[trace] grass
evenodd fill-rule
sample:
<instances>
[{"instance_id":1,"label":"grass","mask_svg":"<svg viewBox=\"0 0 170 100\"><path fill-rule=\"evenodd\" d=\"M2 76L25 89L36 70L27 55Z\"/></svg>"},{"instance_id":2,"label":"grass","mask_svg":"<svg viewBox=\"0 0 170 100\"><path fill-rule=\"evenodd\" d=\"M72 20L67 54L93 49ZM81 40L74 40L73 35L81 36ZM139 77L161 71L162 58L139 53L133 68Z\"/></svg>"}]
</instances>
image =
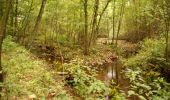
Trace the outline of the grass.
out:
<instances>
[{"instance_id":1,"label":"grass","mask_svg":"<svg viewBox=\"0 0 170 100\"><path fill-rule=\"evenodd\" d=\"M7 98L8 96L8 99L13 100L11 99L23 100L23 98L27 98L28 99L30 95L35 95L38 99L42 99L52 92L54 92L57 99L58 98L59 100L60 97L69 99L67 95L63 89L62 85L64 84L57 82L53 79L53 74L47 70L48 66L45 62L45 61L40 60L23 47L13 42L12 43L12 39L9 35L4 41L3 45L2 58L2 63L3 69L5 73L5 93L4 98Z\"/></svg>"}]
</instances>

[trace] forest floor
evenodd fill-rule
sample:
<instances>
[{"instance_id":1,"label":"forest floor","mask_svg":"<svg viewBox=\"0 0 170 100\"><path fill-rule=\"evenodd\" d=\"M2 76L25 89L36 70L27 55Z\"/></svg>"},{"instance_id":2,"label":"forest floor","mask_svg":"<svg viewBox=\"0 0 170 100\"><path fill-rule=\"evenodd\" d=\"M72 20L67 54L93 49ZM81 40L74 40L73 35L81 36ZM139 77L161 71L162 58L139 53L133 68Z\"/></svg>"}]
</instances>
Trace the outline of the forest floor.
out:
<instances>
[{"instance_id":1,"label":"forest floor","mask_svg":"<svg viewBox=\"0 0 170 100\"><path fill-rule=\"evenodd\" d=\"M41 59L46 60L50 66L51 69L54 70L58 71L58 73L61 73L62 71L62 67L61 69L62 63L68 63L72 60L76 59L83 60L85 65L91 66L92 67L98 70L99 69L105 70L104 69L106 64L110 64L114 62L118 62L116 60L121 58L123 56L127 57L135 53L136 52L137 44L133 44L129 42L122 40L118 40L118 47L119 49L117 53L115 48L108 44L106 40L107 39L99 39L99 41L97 41L97 45L92 48L90 52L90 55L84 56L83 55L83 51L79 48L72 47L66 46L62 46L58 47L57 44L53 44L52 46L46 45L39 45L32 50L31 51ZM125 92L129 91L128 90L128 79L127 81L122 73L121 74L122 70L120 64L117 66L121 68L118 68L119 74L120 75L118 80L120 81L119 84L119 89ZM74 91L75 90L68 86L65 86L67 93L79 100L81 97L74 92ZM103 80L105 83L105 80L98 78L99 80ZM127 82L126 83L126 84L123 83Z\"/></svg>"},{"instance_id":2,"label":"forest floor","mask_svg":"<svg viewBox=\"0 0 170 100\"><path fill-rule=\"evenodd\" d=\"M55 73L54 72L49 70L48 68L48 64L43 60L38 58L34 55L32 54L22 46L19 45L11 41L12 40L7 38L4 42L2 54L2 63L5 73L5 87L4 92L7 94L4 94L5 100L26 100L31 99L31 100L38 97L40 99L50 98L54 96L55 95L58 99L63 96L61 95L66 95L64 87L63 88L64 85L61 80L56 82L56 81L53 77ZM67 95L67 97L72 98L71 96Z\"/></svg>"},{"instance_id":3,"label":"forest floor","mask_svg":"<svg viewBox=\"0 0 170 100\"><path fill-rule=\"evenodd\" d=\"M9 99L12 100L21 100L40 97L45 99L46 98L51 98L55 96L56 96L58 100L64 96L66 98L70 100L80 100L81 98L80 96L75 93L73 89L63 83L62 79L63 77L56 72L55 68L59 66L61 66L61 60L62 56L64 61L63 63L70 61L70 60L75 58L84 59L86 65L95 66L102 65L106 63L110 63L115 60L113 59L118 59L117 55L110 45L100 44L98 44L93 50L92 48L91 55L89 56L82 56L82 52L79 48L62 47L62 49L58 47L38 46L35 51L31 53L22 46L19 45L13 42L9 39L7 38L4 42L2 56L2 65L4 66L4 70L6 74L5 76L6 78L5 83L7 88L3 91L8 93L4 96ZM120 46L121 45L123 44L119 42ZM36 54L35 56L35 52L36 50ZM130 44L125 44L128 45Z\"/></svg>"}]
</instances>

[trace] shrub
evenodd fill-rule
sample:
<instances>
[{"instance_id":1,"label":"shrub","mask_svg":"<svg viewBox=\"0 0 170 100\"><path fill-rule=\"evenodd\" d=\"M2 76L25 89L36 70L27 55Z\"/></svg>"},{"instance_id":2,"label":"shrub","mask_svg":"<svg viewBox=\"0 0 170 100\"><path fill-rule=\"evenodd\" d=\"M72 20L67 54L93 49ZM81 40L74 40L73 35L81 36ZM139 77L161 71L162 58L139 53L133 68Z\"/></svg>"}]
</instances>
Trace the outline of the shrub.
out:
<instances>
[{"instance_id":1,"label":"shrub","mask_svg":"<svg viewBox=\"0 0 170 100\"><path fill-rule=\"evenodd\" d=\"M126 75L130 80L131 85L131 89L129 92L130 95L137 95L139 98L144 99L151 99L156 100L154 99L158 98L161 100L161 98L170 98L170 94L168 97L168 93L170 92L170 84L166 82L166 81L162 75L162 71L161 69L166 67L167 66L167 62L166 64L164 56L165 48L165 43L164 39L158 39L160 40L154 39L146 39L143 43L142 42L141 49L138 54L130 58L126 61L125 60L124 66L126 69L125 71ZM161 66L164 65L166 66ZM164 99L166 100L168 99Z\"/></svg>"},{"instance_id":2,"label":"shrub","mask_svg":"<svg viewBox=\"0 0 170 100\"><path fill-rule=\"evenodd\" d=\"M94 100L94 98L97 99L104 99L109 93L110 89L101 81L96 79L95 76L95 72L93 71L87 66L82 65L82 62L81 64L79 60L78 63L77 63L73 61L69 64L65 65L72 78L72 80L70 80L73 86L73 87L79 95L87 99Z\"/></svg>"}]
</instances>

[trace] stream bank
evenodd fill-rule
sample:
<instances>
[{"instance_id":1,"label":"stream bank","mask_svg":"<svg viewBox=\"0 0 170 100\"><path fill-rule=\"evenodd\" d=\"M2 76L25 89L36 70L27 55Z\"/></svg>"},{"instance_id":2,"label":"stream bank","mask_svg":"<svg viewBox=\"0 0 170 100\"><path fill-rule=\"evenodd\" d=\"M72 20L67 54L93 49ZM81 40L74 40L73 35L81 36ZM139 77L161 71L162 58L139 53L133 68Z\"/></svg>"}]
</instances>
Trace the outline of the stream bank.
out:
<instances>
[{"instance_id":1,"label":"stream bank","mask_svg":"<svg viewBox=\"0 0 170 100\"><path fill-rule=\"evenodd\" d=\"M109 46L103 49L104 48L97 47L98 51L96 51L92 50L95 54L91 56L80 56L81 53L78 51L77 53L69 54L74 56L73 57L73 58L66 57L65 54L66 52L65 51L61 52L58 47L53 46L49 46L39 45L30 51L41 59L46 60L49 65L49 70L55 71L54 78L58 81L62 81L56 79L62 79L64 82L64 76L68 75L66 74L68 73L63 70L63 64L66 63L70 63L71 59L74 59L74 57L78 57L85 60L84 64L88 66L92 66L92 68L95 68L97 72L97 74L96 78L99 80L103 81L106 85L110 87L111 85L117 87L118 85L118 89L120 93L121 92L127 95L128 90L129 86L129 80L127 80L122 72L123 68L122 67L121 60L120 62L119 58ZM64 87L69 90L66 92L70 94L74 97L74 95L77 99L78 100L82 98L69 86L67 85ZM119 83L117 84L113 84L112 81L113 79L115 83ZM135 99L129 98L126 99L133 100ZM71 51L70 51L66 53L68 53L73 52ZM94 52L99 52L97 53Z\"/></svg>"},{"instance_id":2,"label":"stream bank","mask_svg":"<svg viewBox=\"0 0 170 100\"><path fill-rule=\"evenodd\" d=\"M53 72L53 78L57 81L55 82L61 81L65 83L65 81L68 79L65 79L70 73L65 70L64 65L66 64L70 64L72 60L78 59L83 60L83 65L87 66L91 69L95 69L96 73L97 73L96 78L96 79L101 81L106 84L107 87L114 88L116 87L116 91L117 89L120 93L124 93L127 97L127 94L129 86L129 80L125 78L124 72L123 74L122 72L123 68L122 67L122 63L120 59L122 59L114 52L116 52L111 45L102 44L98 44L93 48L91 49L90 53L91 54L87 56L83 56L82 51L80 48L74 48L62 46L63 47L58 47L58 44L49 46L51 45L37 44L39 45L35 45L31 50L31 52L41 59L45 60L48 64L49 65L48 67L49 71ZM123 49L124 55L122 55L126 57L130 55L131 55L136 52L135 51L136 45L128 43L125 43L129 45L124 46L120 44L125 41L119 41L118 44L118 48L123 48L119 50L122 52ZM67 90L67 93L74 97L76 97L76 99L82 99L80 95L78 95L72 87L67 84L63 87ZM135 99L129 98L126 99L134 100ZM85 72L88 73L88 71Z\"/></svg>"}]
</instances>

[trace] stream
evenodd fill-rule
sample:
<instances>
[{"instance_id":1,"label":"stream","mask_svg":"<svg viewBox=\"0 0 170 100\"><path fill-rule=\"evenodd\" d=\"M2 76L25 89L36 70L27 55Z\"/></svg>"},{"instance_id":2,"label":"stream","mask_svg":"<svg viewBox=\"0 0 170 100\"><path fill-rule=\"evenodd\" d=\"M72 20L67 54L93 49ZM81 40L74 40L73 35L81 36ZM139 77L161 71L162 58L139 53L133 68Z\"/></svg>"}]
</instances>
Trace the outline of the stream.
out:
<instances>
[{"instance_id":1,"label":"stream","mask_svg":"<svg viewBox=\"0 0 170 100\"><path fill-rule=\"evenodd\" d=\"M113 79L115 87L116 85L116 83L119 87L118 86L119 91L123 92L126 94L127 94L129 86L130 86L129 84L129 80L125 78L124 74L122 72L123 68L122 70L122 66L121 62L116 60L117 61L115 61L111 63L107 63L99 67L100 69L98 70L98 74L96 78L102 81L107 85L109 86L111 83ZM129 100L136 100L132 98L134 97L126 98Z\"/></svg>"},{"instance_id":2,"label":"stream","mask_svg":"<svg viewBox=\"0 0 170 100\"><path fill-rule=\"evenodd\" d=\"M105 82L106 83L107 83L113 79L116 80L116 68L115 63L108 63L106 64L105 64L99 67L97 78L100 79L100 80Z\"/></svg>"},{"instance_id":3,"label":"stream","mask_svg":"<svg viewBox=\"0 0 170 100\"><path fill-rule=\"evenodd\" d=\"M117 59L114 60L110 63L106 63L102 65L96 66L97 70L97 74L96 78L102 81L108 86L109 86L113 83L111 83L112 79L115 83L114 84L115 86L118 85L118 90L121 91L122 91L127 94L129 86L129 80L125 78L123 73L122 72L122 66L121 62ZM52 57L57 55L53 54L50 53L52 52L49 52L45 51L44 54L40 48L39 52L40 51L42 52L35 53L35 52L36 51L37 51L39 50L36 50L34 52L34 54L38 55L40 57L38 58L44 59L48 62L50 63L48 64L53 66L53 63L55 61L59 61L56 57ZM130 100L135 100L133 99L127 99ZM55 67L51 68L53 69ZM56 66L55 64L54 66Z\"/></svg>"}]
</instances>

